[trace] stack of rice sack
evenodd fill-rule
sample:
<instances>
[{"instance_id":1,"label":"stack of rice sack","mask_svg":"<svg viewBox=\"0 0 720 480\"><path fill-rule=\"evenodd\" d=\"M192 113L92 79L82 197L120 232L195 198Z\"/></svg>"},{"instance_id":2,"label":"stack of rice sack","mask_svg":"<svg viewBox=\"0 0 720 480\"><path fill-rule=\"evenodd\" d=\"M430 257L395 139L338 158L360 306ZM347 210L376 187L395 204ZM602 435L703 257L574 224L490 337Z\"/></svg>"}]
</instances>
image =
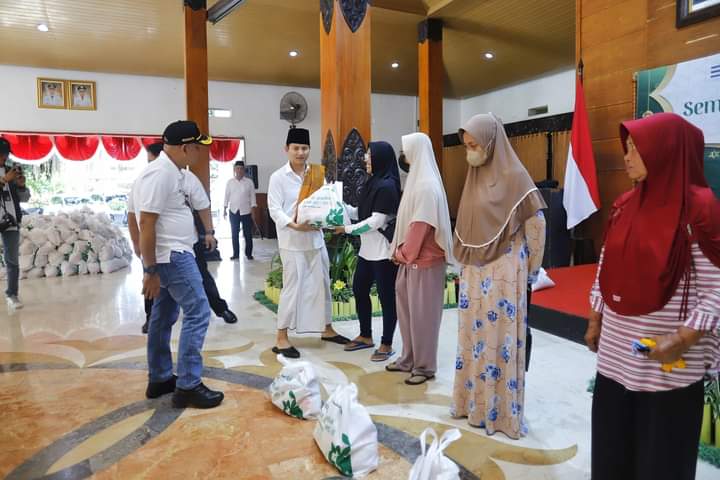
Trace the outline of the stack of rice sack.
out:
<instances>
[{"instance_id":1,"label":"stack of rice sack","mask_svg":"<svg viewBox=\"0 0 720 480\"><path fill-rule=\"evenodd\" d=\"M109 273L125 268L129 265L133 254L129 242L117 226L113 225L107 214L95 214L87 208L69 213L62 213L55 216L31 215L23 217L19 253L19 264L22 278L34 278ZM2 269L1 277L6 272Z\"/></svg>"}]
</instances>

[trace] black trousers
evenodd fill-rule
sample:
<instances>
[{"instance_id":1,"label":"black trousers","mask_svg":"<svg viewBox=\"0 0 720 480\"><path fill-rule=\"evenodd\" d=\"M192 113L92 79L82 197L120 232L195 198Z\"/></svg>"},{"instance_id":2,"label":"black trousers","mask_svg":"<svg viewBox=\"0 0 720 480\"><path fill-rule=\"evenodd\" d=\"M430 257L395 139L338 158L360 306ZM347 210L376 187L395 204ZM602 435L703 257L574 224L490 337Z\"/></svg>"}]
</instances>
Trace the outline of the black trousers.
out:
<instances>
[{"instance_id":1,"label":"black trousers","mask_svg":"<svg viewBox=\"0 0 720 480\"><path fill-rule=\"evenodd\" d=\"M661 392L635 392L627 390L620 384L598 373L596 379L592 410L592 480L693 480L695 476L699 440L703 411L703 380L683 388Z\"/></svg>"},{"instance_id":2,"label":"black trousers","mask_svg":"<svg viewBox=\"0 0 720 480\"><path fill-rule=\"evenodd\" d=\"M372 309L370 297L371 284L376 283L383 314L383 332L381 344L391 346L397 322L395 284L398 267L389 260L375 261L369 261L359 257L353 283L353 291L356 302L356 307L360 325L360 336L372 339Z\"/></svg>"},{"instance_id":3,"label":"black trousers","mask_svg":"<svg viewBox=\"0 0 720 480\"><path fill-rule=\"evenodd\" d=\"M229 309L227 302L221 298L214 279L208 269L207 262L204 255L204 246L199 242L194 245L195 258L197 265L203 280L203 285L209 304L215 315L219 316ZM145 311L148 321L152 310L153 301L145 299Z\"/></svg>"},{"instance_id":4,"label":"black trousers","mask_svg":"<svg viewBox=\"0 0 720 480\"><path fill-rule=\"evenodd\" d=\"M242 215L236 213L230 212L231 233L233 252L233 257L239 257L239 235L241 225L245 243L245 256L248 258L252 256L253 248L253 240L252 236L253 228L252 214Z\"/></svg>"}]
</instances>

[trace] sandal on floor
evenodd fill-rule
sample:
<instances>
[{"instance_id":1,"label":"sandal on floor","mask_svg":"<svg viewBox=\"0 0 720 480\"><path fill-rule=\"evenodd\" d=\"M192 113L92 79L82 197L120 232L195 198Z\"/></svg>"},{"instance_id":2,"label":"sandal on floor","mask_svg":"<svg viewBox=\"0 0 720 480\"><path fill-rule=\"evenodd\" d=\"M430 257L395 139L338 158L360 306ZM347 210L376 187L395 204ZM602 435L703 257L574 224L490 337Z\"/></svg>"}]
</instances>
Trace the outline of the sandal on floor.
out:
<instances>
[{"instance_id":1,"label":"sandal on floor","mask_svg":"<svg viewBox=\"0 0 720 480\"><path fill-rule=\"evenodd\" d=\"M361 350L366 349L373 348L375 344L369 344L364 342L353 340L346 344L343 350L347 352L352 352Z\"/></svg>"},{"instance_id":2,"label":"sandal on floor","mask_svg":"<svg viewBox=\"0 0 720 480\"><path fill-rule=\"evenodd\" d=\"M285 358L295 359L300 358L300 353L294 346L288 347L290 348L281 349L276 346L272 348L272 352L276 354L282 354Z\"/></svg>"},{"instance_id":3,"label":"sandal on floor","mask_svg":"<svg viewBox=\"0 0 720 480\"><path fill-rule=\"evenodd\" d=\"M428 376L420 374L415 374L417 375L413 375L404 381L408 385L414 385L412 386L420 385L434 378L434 375Z\"/></svg>"},{"instance_id":4,"label":"sandal on floor","mask_svg":"<svg viewBox=\"0 0 720 480\"><path fill-rule=\"evenodd\" d=\"M391 350L392 351L386 352L382 352L378 350L375 350L375 351L371 357L370 360L374 362L380 362L387 361L391 356L395 354L395 352Z\"/></svg>"},{"instance_id":5,"label":"sandal on floor","mask_svg":"<svg viewBox=\"0 0 720 480\"><path fill-rule=\"evenodd\" d=\"M324 341L335 343L341 345L345 345L350 344L351 340L339 334L332 337L321 337L321 340Z\"/></svg>"},{"instance_id":6,"label":"sandal on floor","mask_svg":"<svg viewBox=\"0 0 720 480\"><path fill-rule=\"evenodd\" d=\"M408 372L398 367L397 362L393 362L387 365L386 364L385 370L389 372Z\"/></svg>"}]
</instances>

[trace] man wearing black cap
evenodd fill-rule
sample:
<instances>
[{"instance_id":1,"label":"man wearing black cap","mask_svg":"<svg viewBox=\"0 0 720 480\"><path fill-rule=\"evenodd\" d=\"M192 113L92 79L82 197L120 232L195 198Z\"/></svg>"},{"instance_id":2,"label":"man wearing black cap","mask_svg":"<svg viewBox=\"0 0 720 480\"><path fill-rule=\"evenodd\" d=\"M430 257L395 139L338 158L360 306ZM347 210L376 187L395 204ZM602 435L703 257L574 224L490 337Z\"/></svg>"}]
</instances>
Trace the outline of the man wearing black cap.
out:
<instances>
[{"instance_id":1,"label":"man wearing black cap","mask_svg":"<svg viewBox=\"0 0 720 480\"><path fill-rule=\"evenodd\" d=\"M26 180L19 165L8 169L7 162L11 149L10 143L4 138L0 138L0 229L4 250L4 262L6 266L7 277L6 301L9 315L24 306L18 298L19 282L19 270L18 255L20 234L18 225L20 225L22 218L22 213L19 202L27 202L30 198L30 192L26 187Z\"/></svg>"},{"instance_id":2,"label":"man wearing black cap","mask_svg":"<svg viewBox=\"0 0 720 480\"><path fill-rule=\"evenodd\" d=\"M230 310L226 301L221 297L214 279L209 271L205 257L205 229L197 210L193 210L193 217L197 234L197 240L193 247L195 254L195 260L203 280L203 287L211 308L215 315L223 319L226 323L233 324L237 322L237 316ZM136 255L141 259L140 242L140 234L134 210L133 193L135 187L134 184L128 197L128 228ZM200 203L204 203L203 197L206 193L202 185L195 175L184 175L186 182L184 190L187 195L187 200L190 205L194 205L192 198L200 198ZM163 151L163 142L157 142L147 146L147 155L149 163L157 159ZM153 300L145 298L144 308L146 315L146 320L142 327L142 333L147 334L152 310Z\"/></svg>"},{"instance_id":3,"label":"man wearing black cap","mask_svg":"<svg viewBox=\"0 0 720 480\"><path fill-rule=\"evenodd\" d=\"M231 260L239 259L239 236L240 224L242 227L245 243L245 255L248 260L252 260L253 242L252 236L253 222L253 216L257 206L255 190L253 181L245 176L245 169L244 162L238 160L234 165L234 177L227 182L224 201L224 217L227 218L228 208L230 212L231 232L232 239L233 253Z\"/></svg>"},{"instance_id":4,"label":"man wearing black cap","mask_svg":"<svg viewBox=\"0 0 720 480\"><path fill-rule=\"evenodd\" d=\"M350 340L337 334L331 326L331 305L332 300L330 288L329 259L322 231L307 224L296 223L297 201L306 170L306 164L310 150L309 130L293 127L288 133L285 149L289 162L271 175L268 191L268 208L277 228L278 243L283 269L283 285L278 308L278 332L274 352L289 358L297 358L301 355L289 342L288 329L295 330L299 333L322 333L322 340L344 345Z\"/></svg>"},{"instance_id":5,"label":"man wearing black cap","mask_svg":"<svg viewBox=\"0 0 720 480\"><path fill-rule=\"evenodd\" d=\"M209 322L210 310L192 248L197 238L192 212L186 201L186 176L192 179L193 173L182 170L196 163L206 152L213 139L202 134L194 122L178 121L169 125L163 135L164 150L154 162L150 163L135 182L133 190L133 206L140 225L140 246L144 269L143 292L146 298L155 299L148 332L148 354L149 382L146 394L147 398L155 398L174 391L172 402L175 408L193 407L211 408L220 404L224 397L223 393L208 389L201 381L203 362L201 353ZM206 195L193 200L206 230L205 245L213 250L216 244L210 211L210 202ZM177 320L181 308L183 312L183 321L178 350L177 378L174 374L170 344L172 327Z\"/></svg>"}]
</instances>

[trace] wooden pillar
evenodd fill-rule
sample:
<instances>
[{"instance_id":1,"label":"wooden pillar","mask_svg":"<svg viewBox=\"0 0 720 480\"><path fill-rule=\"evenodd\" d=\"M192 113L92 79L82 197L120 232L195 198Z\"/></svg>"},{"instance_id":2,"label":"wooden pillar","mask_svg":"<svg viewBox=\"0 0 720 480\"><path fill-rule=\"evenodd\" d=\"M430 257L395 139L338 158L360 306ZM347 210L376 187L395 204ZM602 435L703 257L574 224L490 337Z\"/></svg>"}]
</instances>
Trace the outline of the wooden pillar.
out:
<instances>
[{"instance_id":1,"label":"wooden pillar","mask_svg":"<svg viewBox=\"0 0 720 480\"><path fill-rule=\"evenodd\" d=\"M443 27L441 19L426 19L418 24L419 81L418 85L419 95L420 131L427 134L431 138L437 162L442 172L443 119L444 67L442 49L442 31Z\"/></svg>"},{"instance_id":2,"label":"wooden pillar","mask_svg":"<svg viewBox=\"0 0 720 480\"><path fill-rule=\"evenodd\" d=\"M202 133L209 134L208 101L208 72L207 33L206 29L207 17L206 0L186 0L184 8L185 28L185 47L184 66L187 119L196 122ZM209 193L209 152L207 158L202 159L198 164L193 166L192 170L202 182L205 188Z\"/></svg>"},{"instance_id":3,"label":"wooden pillar","mask_svg":"<svg viewBox=\"0 0 720 480\"><path fill-rule=\"evenodd\" d=\"M328 180L343 180L345 201L357 206L358 195L366 176L363 157L371 135L371 9L369 0L346 1L342 0L320 0L321 91L321 118L323 158Z\"/></svg>"}]
</instances>

